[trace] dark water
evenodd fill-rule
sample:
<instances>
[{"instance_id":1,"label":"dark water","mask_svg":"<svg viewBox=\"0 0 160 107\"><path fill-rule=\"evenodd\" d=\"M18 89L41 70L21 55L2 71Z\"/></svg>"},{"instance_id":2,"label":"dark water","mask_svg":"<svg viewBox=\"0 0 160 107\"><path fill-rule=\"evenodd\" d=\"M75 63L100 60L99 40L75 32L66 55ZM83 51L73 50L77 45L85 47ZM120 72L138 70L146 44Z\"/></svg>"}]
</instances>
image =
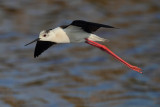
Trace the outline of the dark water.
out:
<instances>
[{"instance_id":1,"label":"dark water","mask_svg":"<svg viewBox=\"0 0 160 107\"><path fill-rule=\"evenodd\" d=\"M23 0L1 0L0 3L0 107L160 107L160 27L160 4L159 0L123 0L119 1L113 0L48 0L37 0L33 1ZM41 30L55 27L62 24L68 23L76 19L80 19L103 23L118 27L121 29L102 29L95 33L112 41L105 43L108 47L131 64L141 67L144 73L143 75L129 69L104 52L98 49L83 43L77 44L58 45L49 49L38 58L34 59L33 55L35 44L25 47L24 44L36 38Z\"/></svg>"}]
</instances>

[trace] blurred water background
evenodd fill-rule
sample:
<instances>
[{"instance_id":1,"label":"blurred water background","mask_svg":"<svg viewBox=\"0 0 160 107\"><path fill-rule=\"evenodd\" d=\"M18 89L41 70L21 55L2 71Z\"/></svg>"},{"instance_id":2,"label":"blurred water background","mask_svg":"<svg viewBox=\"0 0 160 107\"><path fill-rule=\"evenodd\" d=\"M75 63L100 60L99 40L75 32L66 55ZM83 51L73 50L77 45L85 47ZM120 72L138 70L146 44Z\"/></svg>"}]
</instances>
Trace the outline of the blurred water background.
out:
<instances>
[{"instance_id":1,"label":"blurred water background","mask_svg":"<svg viewBox=\"0 0 160 107\"><path fill-rule=\"evenodd\" d=\"M0 107L160 107L160 27L160 0L78 0L0 0ZM110 49L130 63L142 68L144 73L143 75L131 70L104 52L87 44L82 43L78 44L69 44L53 46L39 57L35 59L33 57L35 43L27 47L24 47L25 44L38 37L39 32L44 29L53 28L62 24L67 24L76 19L79 19L108 24L119 28L121 29L100 29L96 34L101 36L110 40L110 43L105 43Z\"/></svg>"}]
</instances>

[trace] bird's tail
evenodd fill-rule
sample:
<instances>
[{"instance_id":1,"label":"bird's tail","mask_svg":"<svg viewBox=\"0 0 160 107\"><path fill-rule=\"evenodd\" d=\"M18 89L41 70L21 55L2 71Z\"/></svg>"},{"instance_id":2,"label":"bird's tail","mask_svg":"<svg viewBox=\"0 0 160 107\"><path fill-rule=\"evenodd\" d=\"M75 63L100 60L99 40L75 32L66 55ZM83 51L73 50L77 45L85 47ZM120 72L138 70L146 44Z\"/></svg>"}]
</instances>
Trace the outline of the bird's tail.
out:
<instances>
[{"instance_id":1,"label":"bird's tail","mask_svg":"<svg viewBox=\"0 0 160 107\"><path fill-rule=\"evenodd\" d=\"M107 39L102 38L93 34L91 34L88 39L94 41L109 42L109 40Z\"/></svg>"}]
</instances>

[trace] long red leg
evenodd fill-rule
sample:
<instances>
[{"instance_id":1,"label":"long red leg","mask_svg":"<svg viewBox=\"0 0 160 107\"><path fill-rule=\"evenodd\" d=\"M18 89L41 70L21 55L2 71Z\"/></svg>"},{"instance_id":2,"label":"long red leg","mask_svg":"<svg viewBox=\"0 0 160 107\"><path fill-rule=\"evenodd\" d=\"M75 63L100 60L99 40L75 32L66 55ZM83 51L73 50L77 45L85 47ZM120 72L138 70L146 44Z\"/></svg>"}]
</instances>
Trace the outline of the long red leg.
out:
<instances>
[{"instance_id":1,"label":"long red leg","mask_svg":"<svg viewBox=\"0 0 160 107\"><path fill-rule=\"evenodd\" d=\"M86 43L87 43L94 46L99 48L103 50L104 51L105 51L112 56L127 66L131 69L140 73L142 73L142 69L132 65L128 63L122 59L118 56L105 46L96 42L92 41L88 39L86 39Z\"/></svg>"}]
</instances>

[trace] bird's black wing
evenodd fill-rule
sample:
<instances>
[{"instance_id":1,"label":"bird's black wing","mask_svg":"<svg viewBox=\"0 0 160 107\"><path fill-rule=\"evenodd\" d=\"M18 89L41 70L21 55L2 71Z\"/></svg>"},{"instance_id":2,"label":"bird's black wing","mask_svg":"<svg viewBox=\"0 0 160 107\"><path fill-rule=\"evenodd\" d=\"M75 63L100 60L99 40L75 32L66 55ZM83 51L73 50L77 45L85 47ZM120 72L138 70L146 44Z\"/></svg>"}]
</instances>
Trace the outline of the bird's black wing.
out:
<instances>
[{"instance_id":1,"label":"bird's black wing","mask_svg":"<svg viewBox=\"0 0 160 107\"><path fill-rule=\"evenodd\" d=\"M90 22L85 21L81 20L76 20L74 21L69 25L71 25L81 27L83 30L89 33L91 33L95 31L101 27L108 28L116 28L108 25L101 24Z\"/></svg>"},{"instance_id":2,"label":"bird's black wing","mask_svg":"<svg viewBox=\"0 0 160 107\"><path fill-rule=\"evenodd\" d=\"M50 47L55 44L57 43L46 41L37 41L34 53L34 58L38 57L38 56Z\"/></svg>"}]
</instances>

